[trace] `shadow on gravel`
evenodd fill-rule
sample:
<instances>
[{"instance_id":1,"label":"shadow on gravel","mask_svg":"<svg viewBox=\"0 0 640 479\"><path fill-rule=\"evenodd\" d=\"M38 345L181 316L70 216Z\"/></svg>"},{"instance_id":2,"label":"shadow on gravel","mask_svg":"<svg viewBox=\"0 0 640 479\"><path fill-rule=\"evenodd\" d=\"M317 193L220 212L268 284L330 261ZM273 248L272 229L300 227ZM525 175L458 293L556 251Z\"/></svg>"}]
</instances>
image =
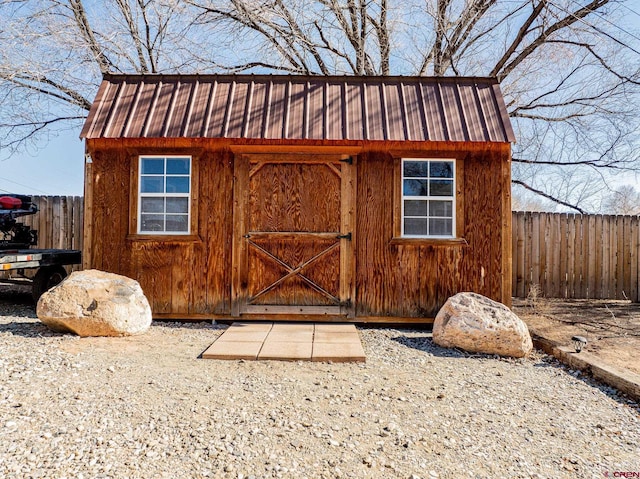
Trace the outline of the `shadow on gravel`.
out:
<instances>
[{"instance_id":1,"label":"shadow on gravel","mask_svg":"<svg viewBox=\"0 0 640 479\"><path fill-rule=\"evenodd\" d=\"M542 359L533 364L533 368L550 368L558 370L587 385L597 389L613 400L619 403L633 408L640 412L640 403L631 399L616 389L595 379L588 373L573 370L552 357L543 353ZM459 359L463 358L496 359L504 361L523 361L519 359L505 358L495 355L472 353L468 353L461 350L444 348L438 346L434 343L430 334L419 337L413 337L400 335L390 339L406 347L412 348L426 353L430 355L438 357Z\"/></svg>"},{"instance_id":2,"label":"shadow on gravel","mask_svg":"<svg viewBox=\"0 0 640 479\"><path fill-rule=\"evenodd\" d=\"M476 354L467 353L461 350L440 347L434 343L430 333L423 336L404 336L402 335L391 338L394 341L404 346L424 352L436 357L453 358L460 358L479 357L492 358L492 355Z\"/></svg>"},{"instance_id":3,"label":"shadow on gravel","mask_svg":"<svg viewBox=\"0 0 640 479\"><path fill-rule=\"evenodd\" d=\"M0 323L0 334L5 333L9 333L15 336L19 336L27 338L52 337L60 337L65 335L61 333L56 333L51 330L41 322L25 321L14 321L6 323Z\"/></svg>"},{"instance_id":4,"label":"shadow on gravel","mask_svg":"<svg viewBox=\"0 0 640 479\"><path fill-rule=\"evenodd\" d=\"M35 310L35 305L31 293L31 287L0 284L0 306L5 305L9 306L13 305L26 306L34 310ZM2 310L0 314L5 314Z\"/></svg>"}]
</instances>

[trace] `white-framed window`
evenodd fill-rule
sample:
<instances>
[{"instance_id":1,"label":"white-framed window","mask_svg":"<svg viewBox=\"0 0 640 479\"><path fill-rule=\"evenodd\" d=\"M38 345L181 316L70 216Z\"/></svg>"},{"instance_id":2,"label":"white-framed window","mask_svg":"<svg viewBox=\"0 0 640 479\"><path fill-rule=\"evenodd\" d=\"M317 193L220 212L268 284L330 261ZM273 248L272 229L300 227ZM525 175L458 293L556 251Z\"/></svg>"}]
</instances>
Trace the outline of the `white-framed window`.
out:
<instances>
[{"instance_id":1,"label":"white-framed window","mask_svg":"<svg viewBox=\"0 0 640 479\"><path fill-rule=\"evenodd\" d=\"M456 198L455 160L449 159L426 159L404 158L402 162L402 237L440 238L454 238L456 234L455 227Z\"/></svg>"},{"instance_id":2,"label":"white-framed window","mask_svg":"<svg viewBox=\"0 0 640 479\"><path fill-rule=\"evenodd\" d=\"M138 234L166 234L177 235L190 233L191 201L191 184L192 160L190 156L158 156L146 155L139 157L138 228Z\"/></svg>"}]
</instances>

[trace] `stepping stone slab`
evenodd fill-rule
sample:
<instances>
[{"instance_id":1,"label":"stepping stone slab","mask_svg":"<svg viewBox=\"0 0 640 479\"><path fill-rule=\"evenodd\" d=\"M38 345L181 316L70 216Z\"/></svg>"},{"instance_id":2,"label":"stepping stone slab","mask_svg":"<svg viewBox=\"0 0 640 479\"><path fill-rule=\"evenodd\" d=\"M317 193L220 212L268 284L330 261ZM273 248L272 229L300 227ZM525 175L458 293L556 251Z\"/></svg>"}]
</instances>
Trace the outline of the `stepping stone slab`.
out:
<instances>
[{"instance_id":1,"label":"stepping stone slab","mask_svg":"<svg viewBox=\"0 0 640 479\"><path fill-rule=\"evenodd\" d=\"M266 341L263 345L258 356L258 360L290 360L294 361L299 360L310 360L312 356L312 342L272 342Z\"/></svg>"},{"instance_id":2,"label":"stepping stone slab","mask_svg":"<svg viewBox=\"0 0 640 479\"><path fill-rule=\"evenodd\" d=\"M233 322L231 326L230 326L228 330L255 331L264 331L268 332L272 329L273 323L271 322Z\"/></svg>"},{"instance_id":3,"label":"stepping stone slab","mask_svg":"<svg viewBox=\"0 0 640 479\"><path fill-rule=\"evenodd\" d=\"M356 333L357 331L354 324L346 323L319 323L315 325L315 333L322 332L351 332Z\"/></svg>"},{"instance_id":4,"label":"stepping stone slab","mask_svg":"<svg viewBox=\"0 0 640 479\"><path fill-rule=\"evenodd\" d=\"M266 342L312 342L314 338L314 334L313 331L274 331L272 330L266 338Z\"/></svg>"},{"instance_id":5,"label":"stepping stone slab","mask_svg":"<svg viewBox=\"0 0 640 479\"><path fill-rule=\"evenodd\" d=\"M255 360L262 347L263 343L261 341L255 342L243 342L229 341L227 342L218 340L211 345L202 355L202 359L226 359L224 360L236 359Z\"/></svg>"},{"instance_id":6,"label":"stepping stone slab","mask_svg":"<svg viewBox=\"0 0 640 479\"><path fill-rule=\"evenodd\" d=\"M312 356L312 361L351 362L366 362L366 357L364 351L360 342L356 343L351 342L347 343L332 343L314 342Z\"/></svg>"},{"instance_id":7,"label":"stepping stone slab","mask_svg":"<svg viewBox=\"0 0 640 479\"><path fill-rule=\"evenodd\" d=\"M273 325L272 332L284 331L288 332L297 331L307 331L314 332L314 323L286 323L274 323Z\"/></svg>"},{"instance_id":8,"label":"stepping stone slab","mask_svg":"<svg viewBox=\"0 0 640 479\"><path fill-rule=\"evenodd\" d=\"M316 331L314 338L314 342L331 343L355 343L360 344L360 339L358 334L356 331L350 332L320 332Z\"/></svg>"},{"instance_id":9,"label":"stepping stone slab","mask_svg":"<svg viewBox=\"0 0 640 479\"><path fill-rule=\"evenodd\" d=\"M270 333L267 331L260 331L242 330L228 329L219 337L217 341L229 341L252 342L261 342L265 340Z\"/></svg>"}]
</instances>

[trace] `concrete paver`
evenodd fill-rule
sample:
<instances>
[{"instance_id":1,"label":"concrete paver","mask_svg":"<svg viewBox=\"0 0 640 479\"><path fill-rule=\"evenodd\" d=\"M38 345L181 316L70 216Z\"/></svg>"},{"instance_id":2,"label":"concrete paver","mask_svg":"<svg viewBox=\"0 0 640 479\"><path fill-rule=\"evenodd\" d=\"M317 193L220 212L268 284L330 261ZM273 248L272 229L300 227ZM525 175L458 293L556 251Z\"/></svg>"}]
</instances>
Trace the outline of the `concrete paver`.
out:
<instances>
[{"instance_id":1,"label":"concrete paver","mask_svg":"<svg viewBox=\"0 0 640 479\"><path fill-rule=\"evenodd\" d=\"M310 343L314 341L314 331L302 331L298 330L288 331L279 330L277 331L271 331L266 339L270 342L308 342Z\"/></svg>"},{"instance_id":2,"label":"concrete paver","mask_svg":"<svg viewBox=\"0 0 640 479\"><path fill-rule=\"evenodd\" d=\"M356 343L360 344L360 340L357 331L354 330L353 332L334 332L322 331L320 332L316 331L314 337L314 342L331 343Z\"/></svg>"},{"instance_id":3,"label":"concrete paver","mask_svg":"<svg viewBox=\"0 0 640 479\"><path fill-rule=\"evenodd\" d=\"M303 342L281 342L265 341L258 356L258 360L311 360L313 345L311 341Z\"/></svg>"},{"instance_id":4,"label":"concrete paver","mask_svg":"<svg viewBox=\"0 0 640 479\"><path fill-rule=\"evenodd\" d=\"M314 342L312 356L312 361L352 362L366 362L366 357L363 348L359 340L358 343L351 342L345 343Z\"/></svg>"},{"instance_id":5,"label":"concrete paver","mask_svg":"<svg viewBox=\"0 0 640 479\"><path fill-rule=\"evenodd\" d=\"M258 356L263 344L263 341L253 342L221 341L215 341L202 355L202 359L218 359L237 360L241 359L250 360L255 360Z\"/></svg>"},{"instance_id":6,"label":"concrete paver","mask_svg":"<svg viewBox=\"0 0 640 479\"><path fill-rule=\"evenodd\" d=\"M224 341L257 342L262 342L266 339L269 334L269 331L262 331L240 330L230 328L222 334L220 338Z\"/></svg>"},{"instance_id":7,"label":"concrete paver","mask_svg":"<svg viewBox=\"0 0 640 479\"><path fill-rule=\"evenodd\" d=\"M357 330L353 324L335 323L308 323L234 322L201 356L206 359L290 360L349 362L364 362L366 358Z\"/></svg>"}]
</instances>

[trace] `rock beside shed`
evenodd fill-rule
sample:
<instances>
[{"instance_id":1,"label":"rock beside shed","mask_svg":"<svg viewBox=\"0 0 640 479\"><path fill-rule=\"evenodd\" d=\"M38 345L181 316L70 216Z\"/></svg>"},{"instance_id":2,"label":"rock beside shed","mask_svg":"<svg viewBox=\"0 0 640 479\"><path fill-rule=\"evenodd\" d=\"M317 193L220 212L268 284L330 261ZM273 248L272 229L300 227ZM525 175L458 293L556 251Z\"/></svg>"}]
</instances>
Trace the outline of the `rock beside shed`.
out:
<instances>
[{"instance_id":1,"label":"rock beside shed","mask_svg":"<svg viewBox=\"0 0 640 479\"><path fill-rule=\"evenodd\" d=\"M97 270L88 270L73 273L61 283L42 295L37 305L37 317L51 329L57 332L70 332L82 336L126 336L144 333L151 325L152 315L150 306L138 282L127 277Z\"/></svg>"},{"instance_id":2,"label":"rock beside shed","mask_svg":"<svg viewBox=\"0 0 640 479\"><path fill-rule=\"evenodd\" d=\"M448 299L436 316L433 328L433 341L440 346L460 348L467 351L514 357L523 357L530 353L533 347L531 337L525 323L506 306L476 293L465 292L457 294Z\"/></svg>"}]
</instances>

